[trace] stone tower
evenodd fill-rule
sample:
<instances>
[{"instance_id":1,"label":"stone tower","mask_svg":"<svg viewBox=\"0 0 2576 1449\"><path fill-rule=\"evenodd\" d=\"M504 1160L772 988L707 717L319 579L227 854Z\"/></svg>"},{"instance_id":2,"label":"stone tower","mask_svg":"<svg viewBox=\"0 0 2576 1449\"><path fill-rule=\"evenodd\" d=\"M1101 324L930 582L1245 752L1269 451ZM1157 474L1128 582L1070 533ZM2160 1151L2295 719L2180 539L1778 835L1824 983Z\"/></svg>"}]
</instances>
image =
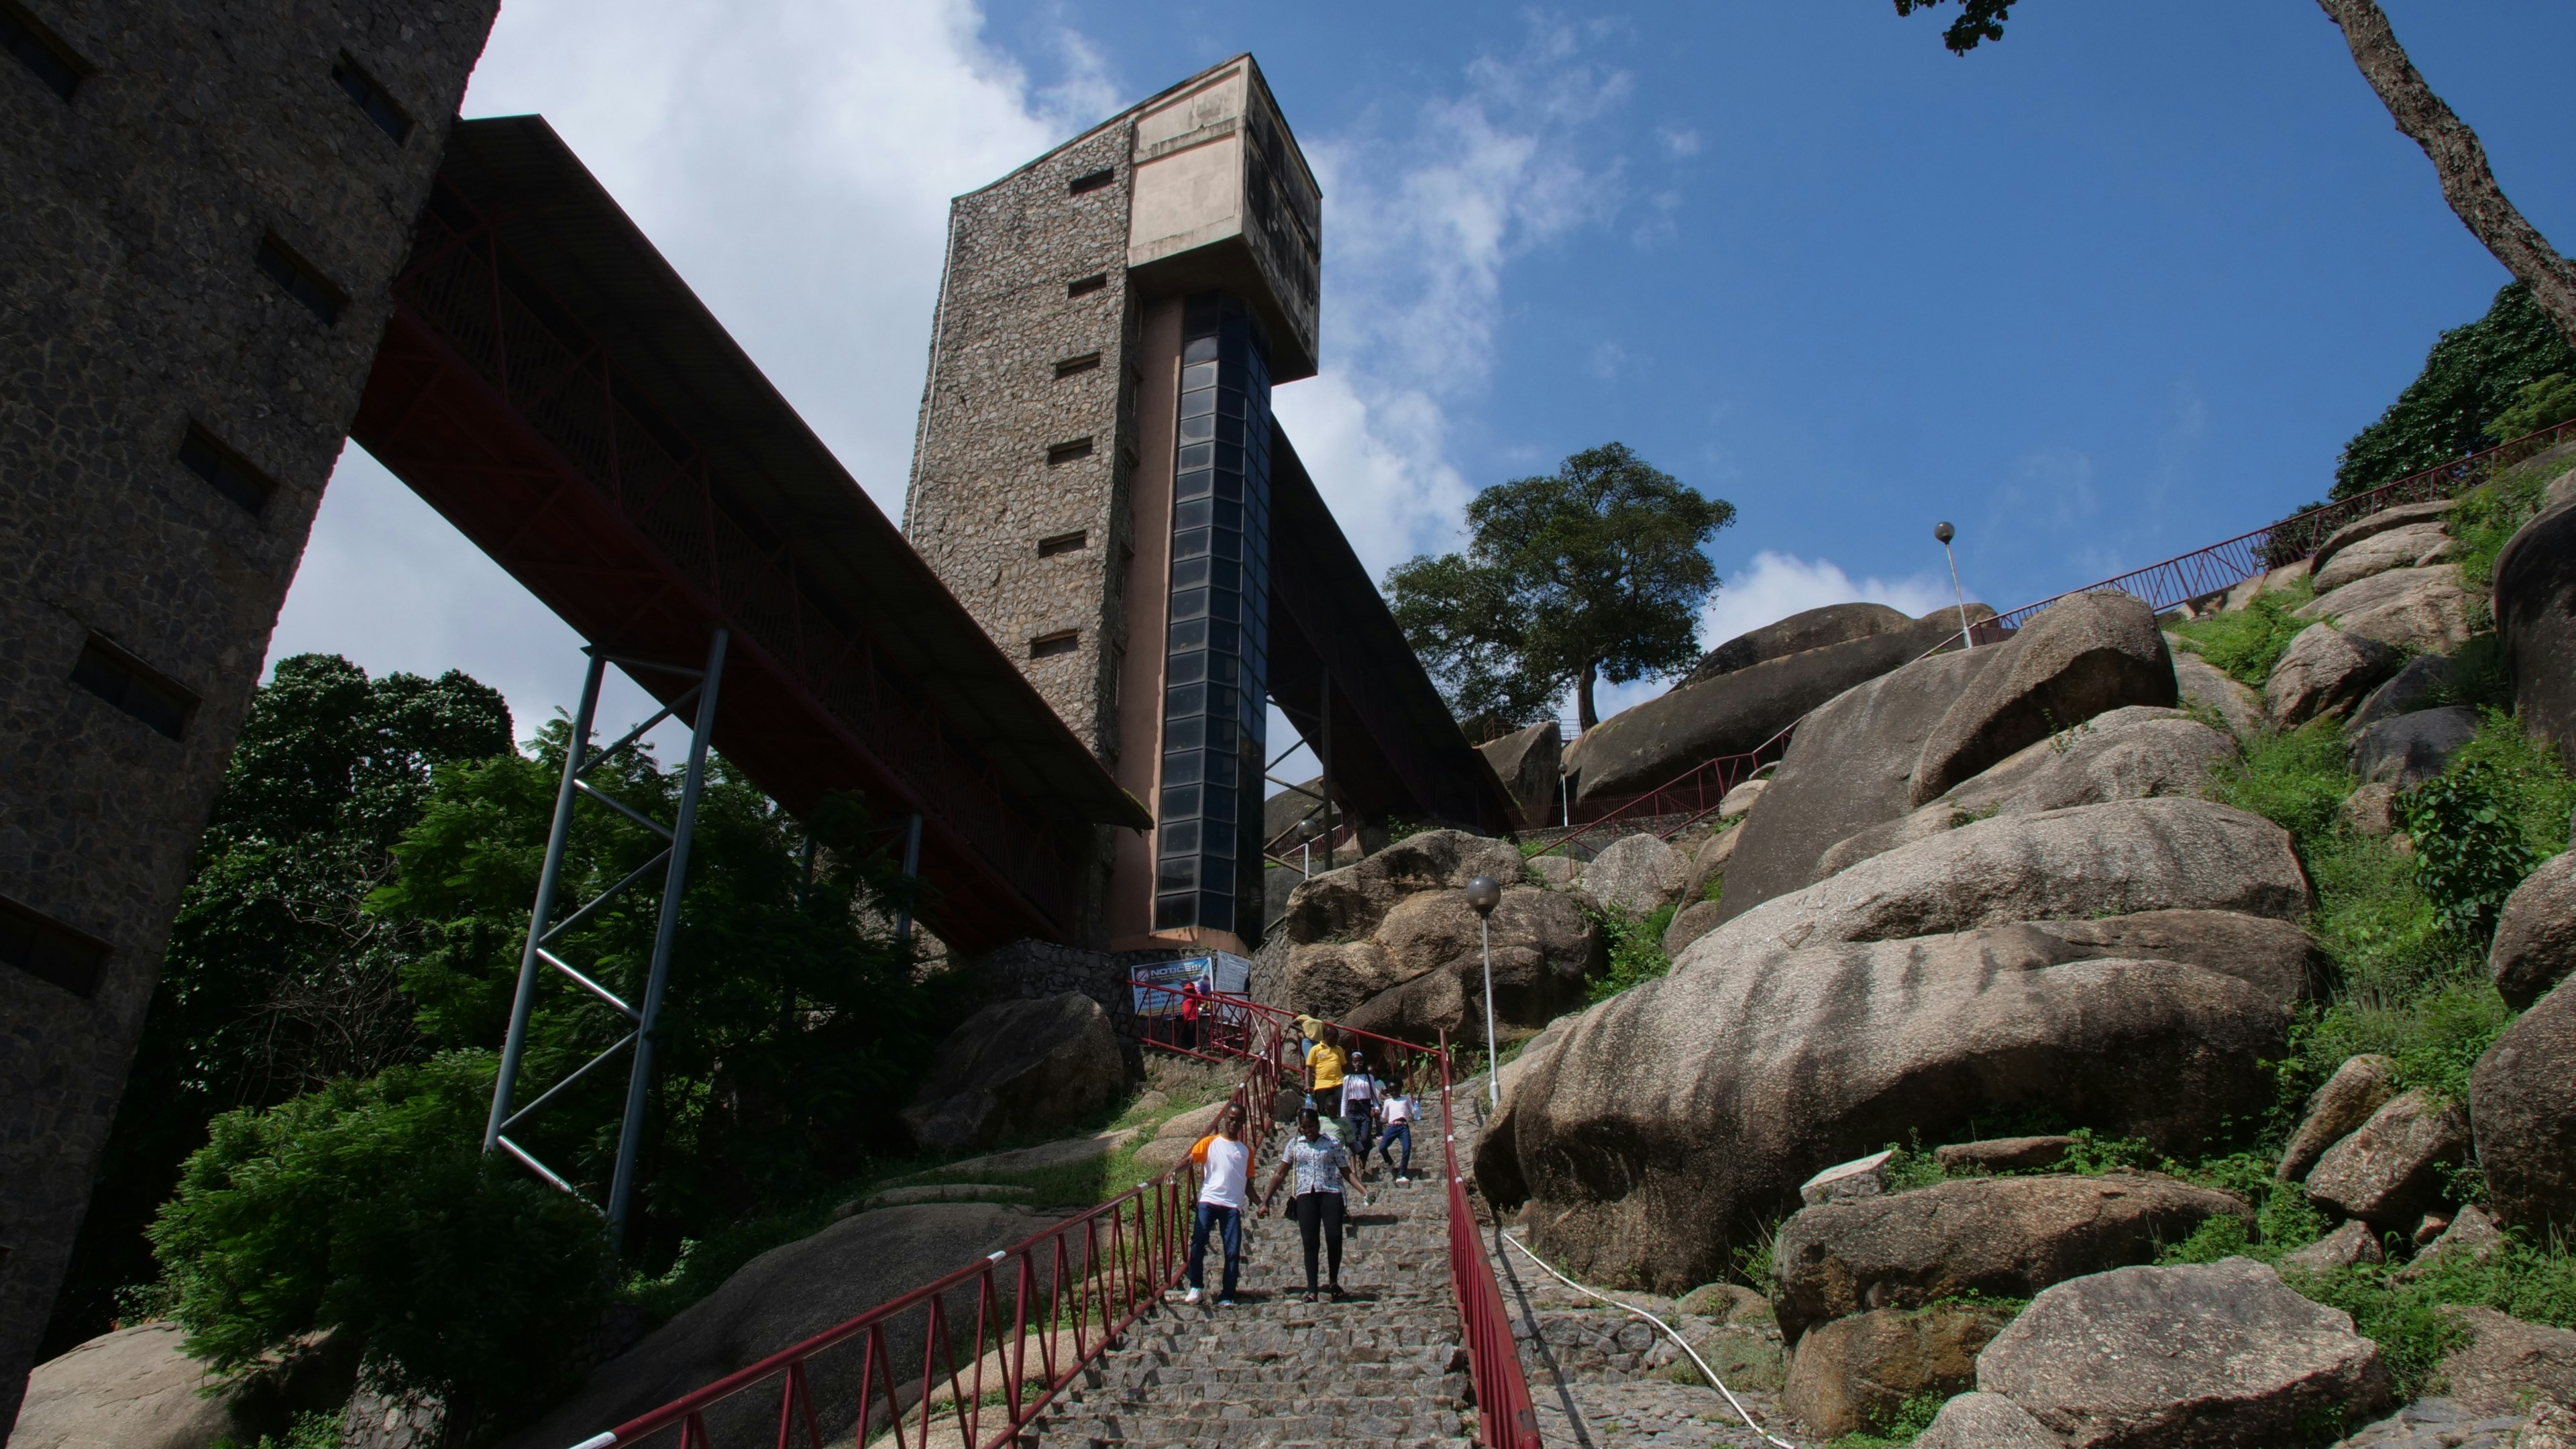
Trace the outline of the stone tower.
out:
<instances>
[{"instance_id":1,"label":"stone tower","mask_svg":"<svg viewBox=\"0 0 2576 1449\"><path fill-rule=\"evenodd\" d=\"M297 0L279 5L207 0L5 0L0 13L0 152L9 220L0 239L0 602L0 1095L0 1426L13 1422L158 973L165 936L320 496L348 431L447 132L495 14L494 0Z\"/></svg>"},{"instance_id":2,"label":"stone tower","mask_svg":"<svg viewBox=\"0 0 2576 1449\"><path fill-rule=\"evenodd\" d=\"M904 528L915 547L1128 791L1154 810L1157 832L1106 839L1094 881L1100 935L1116 950L1167 945L1242 950L1258 930L1267 680L1271 386L1315 373L1321 193L1251 56L1222 63L1108 120L989 186L955 200Z\"/></svg>"}]
</instances>

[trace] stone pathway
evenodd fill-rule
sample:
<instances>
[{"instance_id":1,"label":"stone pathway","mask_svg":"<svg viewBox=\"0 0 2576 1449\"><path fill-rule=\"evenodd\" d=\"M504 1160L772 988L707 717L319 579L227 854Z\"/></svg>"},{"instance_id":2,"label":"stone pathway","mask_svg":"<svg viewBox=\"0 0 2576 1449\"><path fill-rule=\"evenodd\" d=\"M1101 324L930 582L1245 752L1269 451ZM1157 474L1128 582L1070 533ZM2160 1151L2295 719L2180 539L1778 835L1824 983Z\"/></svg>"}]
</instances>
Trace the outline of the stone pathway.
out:
<instances>
[{"instance_id":1,"label":"stone pathway","mask_svg":"<svg viewBox=\"0 0 2576 1449\"><path fill-rule=\"evenodd\" d=\"M1504 1249L1495 1276L1515 1329L1545 1445L1594 1449L1652 1445L1671 1449L1777 1449L1743 1421L1669 1339L1644 1321L1567 1288L1511 1249ZM1775 1400L1785 1374L1777 1327L1766 1318L1752 1323L1681 1313L1674 1300L1649 1293L1620 1292L1613 1295L1651 1312L1681 1332L1762 1425L1795 1445L1813 1442L1789 1430ZM1469 1162L1484 1106L1480 1079L1459 1085L1454 1100L1460 1163Z\"/></svg>"},{"instance_id":2,"label":"stone pathway","mask_svg":"<svg viewBox=\"0 0 2576 1449\"><path fill-rule=\"evenodd\" d=\"M1329 1444L1367 1449L1466 1449L1473 1439L1468 1380L1447 1267L1445 1193L1433 1178L1394 1186L1380 1165L1371 1176L1372 1201L1356 1208L1357 1231L1346 1241L1342 1279L1348 1299L1305 1304L1302 1251L1294 1222L1281 1218L1248 1219L1238 1306L1215 1307L1222 1257L1212 1238L1207 1269L1209 1296L1198 1306L1171 1300L1144 1317L1033 1426L1032 1446L1204 1446L1240 1449Z\"/></svg>"}]
</instances>

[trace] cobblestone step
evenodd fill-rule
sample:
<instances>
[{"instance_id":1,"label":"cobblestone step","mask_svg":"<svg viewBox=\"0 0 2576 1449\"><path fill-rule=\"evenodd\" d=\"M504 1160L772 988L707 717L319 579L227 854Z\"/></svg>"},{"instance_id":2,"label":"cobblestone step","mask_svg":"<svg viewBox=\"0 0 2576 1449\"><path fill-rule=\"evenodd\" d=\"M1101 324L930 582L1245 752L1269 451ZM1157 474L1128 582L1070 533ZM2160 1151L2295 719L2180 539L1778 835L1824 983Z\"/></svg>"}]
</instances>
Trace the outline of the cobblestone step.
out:
<instances>
[{"instance_id":1,"label":"cobblestone step","mask_svg":"<svg viewBox=\"0 0 2576 1449\"><path fill-rule=\"evenodd\" d=\"M1427 1180L1399 1186L1379 1181L1356 1210L1343 1255L1344 1300L1305 1303L1302 1249L1294 1223L1270 1217L1249 1222L1237 1304L1220 1309L1212 1299L1222 1257L1211 1242L1208 1297L1194 1306L1172 1298L1149 1313L1032 1427L1029 1449L1283 1449L1306 1445L1367 1449L1468 1449L1474 1429L1448 1271L1446 1193Z\"/></svg>"}]
</instances>

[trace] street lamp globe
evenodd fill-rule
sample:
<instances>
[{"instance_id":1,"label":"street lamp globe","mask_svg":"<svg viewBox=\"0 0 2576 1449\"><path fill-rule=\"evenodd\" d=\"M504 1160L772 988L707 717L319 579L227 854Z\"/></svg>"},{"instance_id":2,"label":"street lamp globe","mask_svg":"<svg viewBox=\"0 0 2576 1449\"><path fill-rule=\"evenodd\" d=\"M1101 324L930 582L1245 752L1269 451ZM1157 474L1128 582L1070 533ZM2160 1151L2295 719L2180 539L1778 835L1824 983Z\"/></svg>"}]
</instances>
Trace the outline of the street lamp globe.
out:
<instances>
[{"instance_id":1,"label":"street lamp globe","mask_svg":"<svg viewBox=\"0 0 2576 1449\"><path fill-rule=\"evenodd\" d=\"M1483 967L1486 1067L1490 1111L1499 1109L1499 1074L1495 1048L1495 1021L1490 949L1490 914L1501 899L1501 884L1490 876L1478 875L1467 883L1463 894L1467 902L1480 918L1480 951Z\"/></svg>"},{"instance_id":2,"label":"street lamp globe","mask_svg":"<svg viewBox=\"0 0 2576 1449\"><path fill-rule=\"evenodd\" d=\"M1465 887L1465 897L1468 904L1481 916L1487 916L1498 905L1501 898L1501 886L1497 880L1489 876L1480 875L1471 879Z\"/></svg>"},{"instance_id":3,"label":"street lamp globe","mask_svg":"<svg viewBox=\"0 0 2576 1449\"><path fill-rule=\"evenodd\" d=\"M1955 537L1956 530L1949 521L1941 521L1936 524L1935 532L1936 540L1946 545L1950 543Z\"/></svg>"}]
</instances>

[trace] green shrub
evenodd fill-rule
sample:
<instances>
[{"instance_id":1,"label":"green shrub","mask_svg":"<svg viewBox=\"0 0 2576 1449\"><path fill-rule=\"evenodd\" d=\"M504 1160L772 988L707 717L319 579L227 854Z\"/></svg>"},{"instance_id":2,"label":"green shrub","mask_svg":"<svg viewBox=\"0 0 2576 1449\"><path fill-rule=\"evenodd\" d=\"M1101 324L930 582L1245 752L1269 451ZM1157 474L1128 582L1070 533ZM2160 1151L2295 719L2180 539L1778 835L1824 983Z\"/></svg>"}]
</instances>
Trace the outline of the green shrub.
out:
<instances>
[{"instance_id":1,"label":"green shrub","mask_svg":"<svg viewBox=\"0 0 2576 1449\"><path fill-rule=\"evenodd\" d=\"M2214 767L2203 789L2208 798L2264 817L2290 831L2304 854L2321 844L2337 829L2342 803L2356 784L2349 773L2347 747L2336 722L2318 719L2292 731L2260 737L2244 743L2241 758Z\"/></svg>"},{"instance_id":2,"label":"green shrub","mask_svg":"<svg viewBox=\"0 0 2576 1449\"><path fill-rule=\"evenodd\" d=\"M2544 859L2569 848L2570 809L2576 809L2576 785L2551 747L2533 738L2516 718L2498 709L2484 710L2479 733L2454 756L2448 771L2478 770L2500 807L2520 829L2524 843L2536 857Z\"/></svg>"},{"instance_id":3,"label":"green shrub","mask_svg":"<svg viewBox=\"0 0 2576 1449\"><path fill-rule=\"evenodd\" d=\"M2313 597L2304 579L2292 588L2268 591L2254 598L2247 607L2176 625L2173 631L2185 641L2185 647L2221 670L2259 691L2293 639L2314 621L2293 618L2291 613Z\"/></svg>"},{"instance_id":4,"label":"green shrub","mask_svg":"<svg viewBox=\"0 0 2576 1449\"><path fill-rule=\"evenodd\" d=\"M1609 970L1589 984L1586 1003L1597 1004L1646 981L1659 979L1669 973L1672 962L1662 949L1661 940L1677 909L1667 904L1642 918L1615 910L1586 912L1603 932L1608 948Z\"/></svg>"},{"instance_id":5,"label":"green shrub","mask_svg":"<svg viewBox=\"0 0 2576 1449\"><path fill-rule=\"evenodd\" d=\"M2443 930L2480 949L2491 940L2506 897L2524 880L2538 860L2509 804L2505 784L2486 760L2464 759L2402 796L2402 808L2414 845L2414 880L2431 903Z\"/></svg>"},{"instance_id":6,"label":"green shrub","mask_svg":"<svg viewBox=\"0 0 2576 1449\"><path fill-rule=\"evenodd\" d=\"M2484 431L2490 441L2500 444L2534 433L2576 416L2576 376L2561 370L2524 385L2518 391L2515 403L2488 423Z\"/></svg>"},{"instance_id":7,"label":"green shrub","mask_svg":"<svg viewBox=\"0 0 2576 1449\"><path fill-rule=\"evenodd\" d=\"M2501 471L2496 477L2458 496L2445 520L2454 540L2454 557L2464 581L2476 587L2491 584L2494 564L2505 542L2541 509L2549 473L2546 467L2526 465Z\"/></svg>"},{"instance_id":8,"label":"green shrub","mask_svg":"<svg viewBox=\"0 0 2576 1449\"><path fill-rule=\"evenodd\" d=\"M1930 1427L1946 1400L1946 1395L1926 1394L1909 1398L1885 1420L1873 1426L1872 1431L1848 1434L1830 1441L1829 1449L1898 1449L1911 1444Z\"/></svg>"},{"instance_id":9,"label":"green shrub","mask_svg":"<svg viewBox=\"0 0 2576 1449\"><path fill-rule=\"evenodd\" d=\"M540 1405L562 1386L570 1352L607 1302L611 1258L600 1220L581 1204L535 1181L508 1159L478 1150L494 1073L490 1054L452 1053L360 1083L339 1083L267 1110L237 1110L214 1120L211 1141L189 1159L177 1194L150 1231L192 1353L221 1373L247 1369L307 1333L336 1328L362 1344L371 1380L389 1392L437 1395L460 1424L489 1426Z\"/></svg>"},{"instance_id":10,"label":"green shrub","mask_svg":"<svg viewBox=\"0 0 2576 1449\"><path fill-rule=\"evenodd\" d=\"M2307 1297L2353 1314L2358 1330L2379 1344L2398 1395L2408 1399L2435 1386L2441 1357L2464 1342L2464 1333L2439 1311L2445 1305L2489 1307L2526 1321L2560 1327L2576 1326L2576 1260L2557 1247L2540 1247L2510 1236L2481 1261L2459 1253L2416 1265L2418 1276L2406 1281L2384 1266L2362 1266L2324 1274L2288 1273L2284 1279Z\"/></svg>"}]
</instances>

